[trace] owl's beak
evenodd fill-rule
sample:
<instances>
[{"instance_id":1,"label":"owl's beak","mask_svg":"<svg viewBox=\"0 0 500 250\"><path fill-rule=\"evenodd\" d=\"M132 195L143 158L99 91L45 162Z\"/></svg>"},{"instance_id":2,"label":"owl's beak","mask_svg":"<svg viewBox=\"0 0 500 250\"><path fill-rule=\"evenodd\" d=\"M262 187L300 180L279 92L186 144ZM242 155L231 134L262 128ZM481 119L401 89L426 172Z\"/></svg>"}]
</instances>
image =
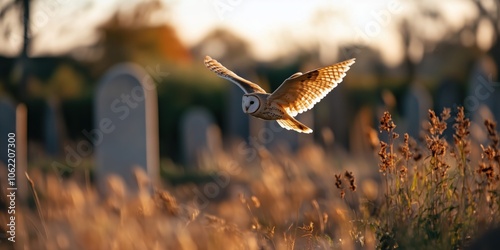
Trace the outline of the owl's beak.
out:
<instances>
[{"instance_id":1,"label":"owl's beak","mask_svg":"<svg viewBox=\"0 0 500 250\"><path fill-rule=\"evenodd\" d=\"M247 105L245 108L245 112L247 113L249 108Z\"/></svg>"}]
</instances>

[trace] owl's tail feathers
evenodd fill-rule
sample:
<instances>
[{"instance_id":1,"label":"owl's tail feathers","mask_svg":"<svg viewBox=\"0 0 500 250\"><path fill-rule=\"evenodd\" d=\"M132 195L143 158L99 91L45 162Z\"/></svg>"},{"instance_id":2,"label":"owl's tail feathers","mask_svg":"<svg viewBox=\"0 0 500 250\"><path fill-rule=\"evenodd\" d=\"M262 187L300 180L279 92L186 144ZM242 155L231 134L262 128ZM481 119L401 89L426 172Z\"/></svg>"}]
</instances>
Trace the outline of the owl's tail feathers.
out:
<instances>
[{"instance_id":1,"label":"owl's tail feathers","mask_svg":"<svg viewBox=\"0 0 500 250\"><path fill-rule=\"evenodd\" d=\"M314 131L313 130L298 121L292 117L288 117L288 118L276 120L280 126L288 130L293 130L302 133L311 133Z\"/></svg>"}]
</instances>

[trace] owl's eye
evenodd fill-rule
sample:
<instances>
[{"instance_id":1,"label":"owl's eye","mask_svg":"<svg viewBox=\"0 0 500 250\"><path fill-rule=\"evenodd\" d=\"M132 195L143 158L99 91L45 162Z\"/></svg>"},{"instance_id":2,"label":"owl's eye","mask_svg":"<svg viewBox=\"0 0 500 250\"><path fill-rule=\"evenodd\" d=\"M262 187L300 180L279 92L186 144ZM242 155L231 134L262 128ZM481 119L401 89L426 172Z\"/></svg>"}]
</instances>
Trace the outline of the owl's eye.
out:
<instances>
[{"instance_id":1,"label":"owl's eye","mask_svg":"<svg viewBox=\"0 0 500 250\"><path fill-rule=\"evenodd\" d=\"M254 105L254 101L250 101L251 106L253 103Z\"/></svg>"}]
</instances>

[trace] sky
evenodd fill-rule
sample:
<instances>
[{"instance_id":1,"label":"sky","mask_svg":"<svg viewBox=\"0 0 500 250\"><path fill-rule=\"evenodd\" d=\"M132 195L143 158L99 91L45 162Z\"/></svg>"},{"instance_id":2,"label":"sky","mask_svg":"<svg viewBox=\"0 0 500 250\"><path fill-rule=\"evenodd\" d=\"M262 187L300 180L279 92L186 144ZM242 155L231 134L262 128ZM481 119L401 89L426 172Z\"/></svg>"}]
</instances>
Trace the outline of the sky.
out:
<instances>
[{"instance_id":1,"label":"sky","mask_svg":"<svg viewBox=\"0 0 500 250\"><path fill-rule=\"evenodd\" d=\"M291 49L317 47L322 51L328 51L321 60L330 61L334 58L342 56L336 53L337 47L354 41L380 49L382 58L387 64L396 64L401 60L402 50L397 29L398 20L405 16L414 15L414 5L416 1L402 0L307 0L181 0L164 0L167 9L158 12L151 17L153 24L172 23L182 41L189 46L196 44L208 33L216 27L225 27L250 42L254 56L261 60L268 60L289 53ZM66 53L76 48L92 45L97 39L96 27L110 17L118 9L127 12L140 0L92 0L82 1L60 0L33 0L32 15L32 33L35 38L32 45L31 55L54 55ZM422 30L425 35L439 40L447 28L457 29L477 15L473 10L470 1L460 0L451 0L439 1L421 0L419 4L431 4L441 12L449 23L450 27L433 26ZM7 41L2 37L0 41L8 46L0 46L0 55L17 55L21 47L21 29L16 29ZM15 22L13 14L8 21Z\"/></svg>"}]
</instances>

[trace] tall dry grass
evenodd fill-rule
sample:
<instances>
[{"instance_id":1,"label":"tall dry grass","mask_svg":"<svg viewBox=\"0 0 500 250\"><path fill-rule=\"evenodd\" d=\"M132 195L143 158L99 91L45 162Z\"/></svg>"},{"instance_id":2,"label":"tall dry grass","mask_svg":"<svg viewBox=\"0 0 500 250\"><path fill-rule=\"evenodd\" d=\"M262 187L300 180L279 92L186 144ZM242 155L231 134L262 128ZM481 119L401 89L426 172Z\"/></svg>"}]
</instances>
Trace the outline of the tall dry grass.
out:
<instances>
[{"instance_id":1,"label":"tall dry grass","mask_svg":"<svg viewBox=\"0 0 500 250\"><path fill-rule=\"evenodd\" d=\"M371 141L376 144L373 160L358 158L334 148L333 152L316 145L307 145L294 154L282 146L272 151L254 144L256 155L252 159L236 154L237 147L230 147L207 160L204 170L210 178L220 176L229 177L227 185L219 185L217 194L213 189L217 182L210 179L195 183L187 183L157 187L153 193L149 192L144 172L136 171L138 191L130 191L119 177L108 177L108 195L101 195L91 186L86 185L74 178L60 180L53 175L42 174L37 168L29 171L38 202L20 207L16 247L2 239L2 246L19 248L23 245L30 249L279 249L464 249L485 231L498 225L500 214L499 182L500 164L499 138L494 121L485 121L485 129L490 143L486 145L475 145L470 138L470 121L465 117L463 108L458 108L452 129L446 126L452 114L447 108L439 115L429 110L429 118L420 143L406 134L399 136L395 131L396 125L387 111L382 117L379 129L389 139L380 142L371 134ZM448 128L454 131L453 140L447 141L443 135ZM474 161L470 154L473 149L482 151L480 159ZM199 198L211 187L214 195Z\"/></svg>"},{"instance_id":2,"label":"tall dry grass","mask_svg":"<svg viewBox=\"0 0 500 250\"><path fill-rule=\"evenodd\" d=\"M453 126L454 133L452 142L448 143L442 136L447 127L447 121L450 117L450 109L444 109L439 116L433 111L429 109L429 120L425 127L424 143L426 155L415 154L415 143L405 134L398 153L394 153L395 141L399 136L393 131L395 127L389 114L385 113L381 120L380 130L389 134L389 142L380 142L380 172L384 176L385 188L385 201L382 212L376 218L379 247L383 249L398 247L424 249L461 249L470 244L472 240L487 229L498 225L499 211L499 181L500 164L498 136L495 123L487 119L484 124L489 136L490 145L472 145L469 137L470 121L465 117L463 108L459 106ZM470 157L471 147L482 148L481 159L477 162L472 162Z\"/></svg>"}]
</instances>

